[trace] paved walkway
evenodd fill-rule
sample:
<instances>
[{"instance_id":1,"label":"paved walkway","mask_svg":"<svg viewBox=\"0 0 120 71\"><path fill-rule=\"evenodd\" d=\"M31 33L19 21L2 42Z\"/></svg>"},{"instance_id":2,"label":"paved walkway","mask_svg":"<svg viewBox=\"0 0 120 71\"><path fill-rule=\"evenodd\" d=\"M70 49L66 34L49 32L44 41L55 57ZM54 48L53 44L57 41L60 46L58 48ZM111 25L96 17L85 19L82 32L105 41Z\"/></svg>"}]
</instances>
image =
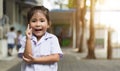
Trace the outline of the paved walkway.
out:
<instances>
[{"instance_id":1,"label":"paved walkway","mask_svg":"<svg viewBox=\"0 0 120 71\"><path fill-rule=\"evenodd\" d=\"M112 60L101 59L93 60L83 59L86 55L85 53L79 54L81 53L76 53L74 49L67 48L63 48L64 56L62 60L60 60L59 65L58 71L119 71L120 69L120 60L114 60L116 59ZM4 60L0 60L0 71L20 71L20 64L21 60L15 56L12 57L14 58L9 59L11 58L7 58Z\"/></svg>"},{"instance_id":2,"label":"paved walkway","mask_svg":"<svg viewBox=\"0 0 120 71\"><path fill-rule=\"evenodd\" d=\"M85 53L81 54L79 53L75 53L77 52L73 51L73 49L65 49L63 50L65 54L63 59L59 62L59 71L119 71L120 69L120 60L112 60L100 59L94 60L82 59L87 55Z\"/></svg>"}]
</instances>

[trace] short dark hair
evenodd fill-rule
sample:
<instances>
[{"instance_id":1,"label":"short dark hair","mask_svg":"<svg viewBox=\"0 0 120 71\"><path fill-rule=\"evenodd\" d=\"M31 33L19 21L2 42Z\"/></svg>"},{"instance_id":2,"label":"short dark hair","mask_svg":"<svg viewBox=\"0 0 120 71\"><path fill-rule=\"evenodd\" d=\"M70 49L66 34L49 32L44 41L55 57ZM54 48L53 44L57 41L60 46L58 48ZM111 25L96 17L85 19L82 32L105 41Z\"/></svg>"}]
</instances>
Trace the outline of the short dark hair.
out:
<instances>
[{"instance_id":1,"label":"short dark hair","mask_svg":"<svg viewBox=\"0 0 120 71\"><path fill-rule=\"evenodd\" d=\"M43 6L35 6L33 7L28 11L27 16L27 23L29 23L31 18L32 18L33 14L37 12L37 11L41 11L45 16L47 20L49 25L50 25L49 12L49 10Z\"/></svg>"},{"instance_id":2,"label":"short dark hair","mask_svg":"<svg viewBox=\"0 0 120 71\"><path fill-rule=\"evenodd\" d=\"M16 29L14 27L10 27L10 31L14 31Z\"/></svg>"},{"instance_id":3,"label":"short dark hair","mask_svg":"<svg viewBox=\"0 0 120 71\"><path fill-rule=\"evenodd\" d=\"M22 33L21 30L19 30L16 32L21 34Z\"/></svg>"}]
</instances>

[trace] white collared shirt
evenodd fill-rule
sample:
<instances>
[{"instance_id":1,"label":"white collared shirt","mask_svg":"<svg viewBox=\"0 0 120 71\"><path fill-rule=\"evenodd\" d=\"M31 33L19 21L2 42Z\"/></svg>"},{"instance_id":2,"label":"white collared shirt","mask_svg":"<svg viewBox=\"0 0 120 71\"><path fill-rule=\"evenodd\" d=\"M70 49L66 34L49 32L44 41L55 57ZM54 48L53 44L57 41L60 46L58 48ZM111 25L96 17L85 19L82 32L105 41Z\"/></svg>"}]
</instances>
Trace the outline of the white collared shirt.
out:
<instances>
[{"instance_id":1,"label":"white collared shirt","mask_svg":"<svg viewBox=\"0 0 120 71\"><path fill-rule=\"evenodd\" d=\"M7 39L7 43L10 44L15 44L15 40L17 36L15 32L11 32L11 31L6 34Z\"/></svg>"},{"instance_id":2,"label":"white collared shirt","mask_svg":"<svg viewBox=\"0 0 120 71\"><path fill-rule=\"evenodd\" d=\"M34 57L38 57L45 56L58 53L60 55L60 59L62 55L63 57L63 54L60 48L60 47L57 37L54 35L46 32L44 36L37 42L37 40L35 36L32 36L31 40L32 44L32 52ZM22 65L21 66L21 71L57 71L58 68L57 63L58 62L56 62L52 64L28 64L23 61ZM19 53L23 53L25 48L25 44L26 38L25 36L21 41L21 45L22 45L20 49L19 48Z\"/></svg>"}]
</instances>

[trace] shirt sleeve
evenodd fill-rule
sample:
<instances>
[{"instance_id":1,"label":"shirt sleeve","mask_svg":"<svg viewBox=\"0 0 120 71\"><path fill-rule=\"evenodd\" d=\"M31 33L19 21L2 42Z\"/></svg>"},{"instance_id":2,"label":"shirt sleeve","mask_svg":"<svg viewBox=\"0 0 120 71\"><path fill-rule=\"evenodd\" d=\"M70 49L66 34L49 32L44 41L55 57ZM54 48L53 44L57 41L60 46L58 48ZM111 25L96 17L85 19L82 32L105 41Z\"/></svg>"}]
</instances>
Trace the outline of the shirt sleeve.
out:
<instances>
[{"instance_id":1,"label":"shirt sleeve","mask_svg":"<svg viewBox=\"0 0 120 71\"><path fill-rule=\"evenodd\" d=\"M52 36L51 47L52 45L51 49L51 53L54 54L58 53L60 56L61 59L63 57L63 53L61 49L59 44L58 39L55 35L53 38Z\"/></svg>"}]
</instances>

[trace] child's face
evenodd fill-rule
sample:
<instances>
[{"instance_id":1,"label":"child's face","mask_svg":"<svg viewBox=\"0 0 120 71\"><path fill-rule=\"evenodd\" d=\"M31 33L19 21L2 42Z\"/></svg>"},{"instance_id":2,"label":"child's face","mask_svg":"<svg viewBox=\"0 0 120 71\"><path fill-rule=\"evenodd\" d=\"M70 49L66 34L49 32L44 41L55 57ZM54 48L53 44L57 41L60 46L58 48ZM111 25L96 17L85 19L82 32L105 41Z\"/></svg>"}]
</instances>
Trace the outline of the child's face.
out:
<instances>
[{"instance_id":1,"label":"child's face","mask_svg":"<svg viewBox=\"0 0 120 71\"><path fill-rule=\"evenodd\" d=\"M34 13L31 19L30 20L30 27L32 28L32 32L35 36L39 38L40 37L43 35L44 35L44 34L47 30L47 28L49 28L48 22L44 14L38 11L37 13L36 11L35 15Z\"/></svg>"}]
</instances>

